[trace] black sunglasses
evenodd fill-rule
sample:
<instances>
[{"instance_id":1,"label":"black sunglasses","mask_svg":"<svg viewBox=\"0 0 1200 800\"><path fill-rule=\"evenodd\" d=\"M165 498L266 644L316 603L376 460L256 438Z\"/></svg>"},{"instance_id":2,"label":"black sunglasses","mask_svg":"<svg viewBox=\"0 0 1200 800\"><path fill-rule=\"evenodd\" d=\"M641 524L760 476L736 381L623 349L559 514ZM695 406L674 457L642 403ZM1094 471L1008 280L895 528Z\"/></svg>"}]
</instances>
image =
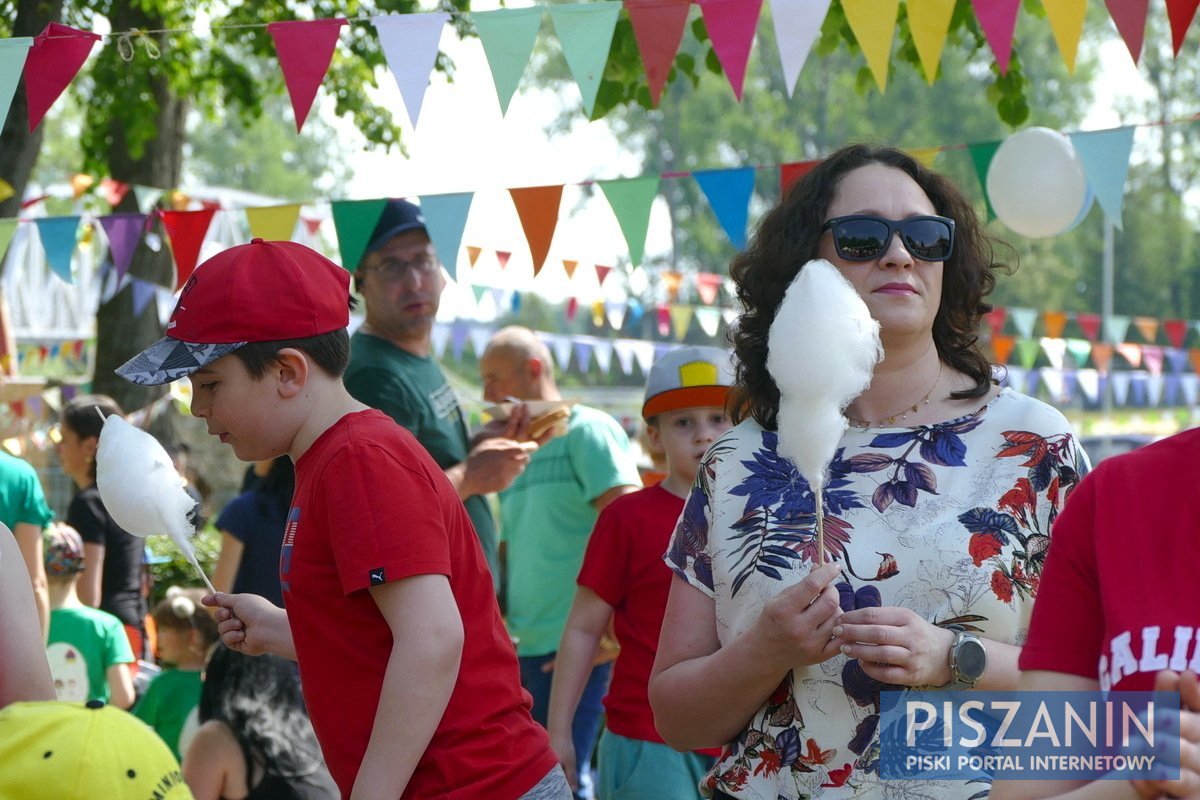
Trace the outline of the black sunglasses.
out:
<instances>
[{"instance_id":1,"label":"black sunglasses","mask_svg":"<svg viewBox=\"0 0 1200 800\"><path fill-rule=\"evenodd\" d=\"M829 219L822 226L822 231L828 229L832 231L835 249L839 257L848 261L868 261L876 259L886 251L893 235L898 232L904 245L912 256L924 261L937 262L948 260L953 250L954 220L939 216L915 216L900 220L891 220L871 215L849 215Z\"/></svg>"}]
</instances>

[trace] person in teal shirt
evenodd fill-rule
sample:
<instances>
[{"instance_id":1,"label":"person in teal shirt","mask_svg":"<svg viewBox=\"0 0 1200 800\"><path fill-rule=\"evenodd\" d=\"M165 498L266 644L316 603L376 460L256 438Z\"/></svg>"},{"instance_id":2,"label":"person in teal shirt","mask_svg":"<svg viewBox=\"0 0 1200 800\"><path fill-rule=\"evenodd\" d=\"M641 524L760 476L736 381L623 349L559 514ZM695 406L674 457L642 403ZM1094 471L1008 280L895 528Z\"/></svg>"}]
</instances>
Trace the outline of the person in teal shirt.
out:
<instances>
[{"instance_id":1,"label":"person in teal shirt","mask_svg":"<svg viewBox=\"0 0 1200 800\"><path fill-rule=\"evenodd\" d=\"M36 606L43 636L48 631L49 603L43 556L43 532L53 518L35 469L23 460L0 450L0 521L12 531L20 549L33 585Z\"/></svg>"},{"instance_id":2,"label":"person in teal shirt","mask_svg":"<svg viewBox=\"0 0 1200 800\"><path fill-rule=\"evenodd\" d=\"M589 538L600 511L618 497L642 486L628 436L613 417L596 409L578 404L571 406L565 429L534 452L525 471L500 496L501 532L505 550L507 623L516 641L523 685L533 696L533 717L546 726L553 663L575 593L575 583ZM499 402L509 399L549 402L563 401L555 381L549 349L529 329L513 325L494 334L480 363L486 401ZM599 729L611 666L611 662L594 666L572 723L577 757L576 798L590 798L590 757Z\"/></svg>"},{"instance_id":3,"label":"person in teal shirt","mask_svg":"<svg viewBox=\"0 0 1200 800\"><path fill-rule=\"evenodd\" d=\"M403 199L389 200L354 273L354 282L365 303L365 321L351 338L351 358L343 380L354 399L382 411L411 432L438 464L463 500L498 587L497 541L494 522L485 496L507 487L525 466L536 443L520 441L524 416L515 413L506 425L487 428L472 442L458 400L432 354L432 330L446 280L419 207Z\"/></svg>"}]
</instances>

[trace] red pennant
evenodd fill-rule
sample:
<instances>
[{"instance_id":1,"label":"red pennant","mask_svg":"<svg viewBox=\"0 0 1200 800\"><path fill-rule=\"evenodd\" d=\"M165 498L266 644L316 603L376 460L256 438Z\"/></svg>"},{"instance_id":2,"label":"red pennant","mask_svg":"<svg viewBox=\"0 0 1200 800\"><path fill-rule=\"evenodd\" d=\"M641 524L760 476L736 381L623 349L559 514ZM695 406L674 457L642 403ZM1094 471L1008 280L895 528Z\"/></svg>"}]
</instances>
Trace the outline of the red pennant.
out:
<instances>
[{"instance_id":1,"label":"red pennant","mask_svg":"<svg viewBox=\"0 0 1200 800\"><path fill-rule=\"evenodd\" d=\"M690 6L689 0L627 0L625 4L645 70L650 90L652 105L657 107L674 59L680 45Z\"/></svg>"},{"instance_id":2,"label":"red pennant","mask_svg":"<svg viewBox=\"0 0 1200 800\"><path fill-rule=\"evenodd\" d=\"M348 22L344 19L319 19L308 21L289 21L268 23L267 30L274 41L281 68L292 104L298 134L301 129L327 71L343 25Z\"/></svg>"},{"instance_id":3,"label":"red pennant","mask_svg":"<svg viewBox=\"0 0 1200 800\"><path fill-rule=\"evenodd\" d=\"M1163 322L1163 328L1169 342L1174 348L1182 348L1187 337L1188 329L1188 321L1179 319L1170 319Z\"/></svg>"},{"instance_id":4,"label":"red pennant","mask_svg":"<svg viewBox=\"0 0 1200 800\"><path fill-rule=\"evenodd\" d=\"M1142 51L1149 0L1106 0L1106 5L1113 21L1127 46L1134 62L1138 62Z\"/></svg>"},{"instance_id":5,"label":"red pennant","mask_svg":"<svg viewBox=\"0 0 1200 800\"><path fill-rule=\"evenodd\" d=\"M612 270L612 267L608 266L595 265L595 268L599 285L603 285L604 281Z\"/></svg>"},{"instance_id":6,"label":"red pennant","mask_svg":"<svg viewBox=\"0 0 1200 800\"><path fill-rule=\"evenodd\" d=\"M665 337L670 335L671 331L671 318L669 308L665 305L658 305L656 308L657 329L660 336Z\"/></svg>"},{"instance_id":7,"label":"red pennant","mask_svg":"<svg viewBox=\"0 0 1200 800\"><path fill-rule=\"evenodd\" d=\"M496 251L495 253L501 269L505 268L511 256L511 252L505 251Z\"/></svg>"},{"instance_id":8,"label":"red pennant","mask_svg":"<svg viewBox=\"0 0 1200 800\"><path fill-rule=\"evenodd\" d=\"M533 269L535 277L541 269L548 254L558 219L563 185L552 185L536 187L514 188L509 190L523 227L533 260Z\"/></svg>"},{"instance_id":9,"label":"red pennant","mask_svg":"<svg viewBox=\"0 0 1200 800\"><path fill-rule=\"evenodd\" d=\"M713 305L716 301L721 286L723 282L723 276L711 273L702 272L697 274L696 280L698 293L702 301L706 305Z\"/></svg>"},{"instance_id":10,"label":"red pennant","mask_svg":"<svg viewBox=\"0 0 1200 800\"><path fill-rule=\"evenodd\" d=\"M36 37L26 59L23 72L25 82L28 110L28 125L31 132L35 129L49 109L74 78L86 60L96 42L102 39L100 35L51 21Z\"/></svg>"},{"instance_id":11,"label":"red pennant","mask_svg":"<svg viewBox=\"0 0 1200 800\"><path fill-rule=\"evenodd\" d=\"M1075 320L1083 332L1088 341L1095 343L1100 331L1101 323L1101 318L1099 315L1090 313L1078 313Z\"/></svg>"},{"instance_id":12,"label":"red pennant","mask_svg":"<svg viewBox=\"0 0 1200 800\"><path fill-rule=\"evenodd\" d=\"M801 178L814 168L820 162L815 161L797 162L780 165L780 181L781 195L786 195L792 184Z\"/></svg>"},{"instance_id":13,"label":"red pennant","mask_svg":"<svg viewBox=\"0 0 1200 800\"><path fill-rule=\"evenodd\" d=\"M972 0L972 5L979 23L996 58L1001 74L1006 74L1011 54L1015 24L1021 0Z\"/></svg>"},{"instance_id":14,"label":"red pennant","mask_svg":"<svg viewBox=\"0 0 1200 800\"><path fill-rule=\"evenodd\" d=\"M568 321L574 321L578 312L579 300L573 296L568 299L565 311L566 317Z\"/></svg>"},{"instance_id":15,"label":"red pennant","mask_svg":"<svg viewBox=\"0 0 1200 800\"><path fill-rule=\"evenodd\" d=\"M984 315L993 337L1000 335L1003 330L1007 316L1007 309L1004 307L994 307L991 311Z\"/></svg>"},{"instance_id":16,"label":"red pennant","mask_svg":"<svg viewBox=\"0 0 1200 800\"><path fill-rule=\"evenodd\" d=\"M201 246L210 226L215 209L204 209L196 211L162 211L161 217L170 241L176 265L176 276L175 291L181 289L191 275L196 266Z\"/></svg>"},{"instance_id":17,"label":"red pennant","mask_svg":"<svg viewBox=\"0 0 1200 800\"><path fill-rule=\"evenodd\" d=\"M101 179L100 188L101 195L110 206L114 207L118 206L130 189L130 184L109 178Z\"/></svg>"},{"instance_id":18,"label":"red pennant","mask_svg":"<svg viewBox=\"0 0 1200 800\"><path fill-rule=\"evenodd\" d=\"M745 72L749 54L761 11L761 0L700 0L701 10L712 46L738 101L742 99Z\"/></svg>"},{"instance_id":19,"label":"red pennant","mask_svg":"<svg viewBox=\"0 0 1200 800\"><path fill-rule=\"evenodd\" d=\"M1200 0L1166 0L1167 11L1171 29L1174 55L1178 56L1187 32L1200 5Z\"/></svg>"},{"instance_id":20,"label":"red pennant","mask_svg":"<svg viewBox=\"0 0 1200 800\"><path fill-rule=\"evenodd\" d=\"M569 279L572 279L578 264L578 260L568 260L564 259L563 262L564 269Z\"/></svg>"},{"instance_id":21,"label":"red pennant","mask_svg":"<svg viewBox=\"0 0 1200 800\"><path fill-rule=\"evenodd\" d=\"M322 223L322 220L318 218L313 218L303 217L302 221L308 234L314 236L316 235Z\"/></svg>"}]
</instances>

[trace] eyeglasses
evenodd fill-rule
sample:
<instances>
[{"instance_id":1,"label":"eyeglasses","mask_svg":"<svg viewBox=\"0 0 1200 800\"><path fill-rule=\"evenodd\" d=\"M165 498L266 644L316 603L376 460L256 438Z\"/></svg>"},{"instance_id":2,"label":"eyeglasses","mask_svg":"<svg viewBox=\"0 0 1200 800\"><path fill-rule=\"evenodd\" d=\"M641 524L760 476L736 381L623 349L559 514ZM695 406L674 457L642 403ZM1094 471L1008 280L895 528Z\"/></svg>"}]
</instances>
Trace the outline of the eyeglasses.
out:
<instances>
[{"instance_id":1,"label":"eyeglasses","mask_svg":"<svg viewBox=\"0 0 1200 800\"><path fill-rule=\"evenodd\" d=\"M432 255L423 255L412 260L404 261L391 259L383 261L377 265L360 271L362 272L371 271L377 272L384 281L391 282L398 282L406 277L411 273L427 276L432 274L440 267L437 261Z\"/></svg>"},{"instance_id":2,"label":"eyeglasses","mask_svg":"<svg viewBox=\"0 0 1200 800\"><path fill-rule=\"evenodd\" d=\"M951 219L939 216L915 216L900 220L891 220L871 215L849 215L830 219L822 225L822 230L831 230L836 251L839 257L848 261L871 261L882 255L889 247L893 234L899 233L902 242L912 256L924 261L937 262L948 260L953 250L955 222Z\"/></svg>"}]
</instances>

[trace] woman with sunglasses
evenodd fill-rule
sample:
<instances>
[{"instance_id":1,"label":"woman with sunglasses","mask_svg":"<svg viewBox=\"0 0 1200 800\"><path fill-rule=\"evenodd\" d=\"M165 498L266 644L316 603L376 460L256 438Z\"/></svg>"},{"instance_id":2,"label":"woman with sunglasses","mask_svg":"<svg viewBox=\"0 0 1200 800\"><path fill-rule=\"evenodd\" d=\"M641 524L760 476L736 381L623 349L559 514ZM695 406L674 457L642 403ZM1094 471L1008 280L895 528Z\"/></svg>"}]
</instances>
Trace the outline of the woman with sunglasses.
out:
<instances>
[{"instance_id":1,"label":"woman with sunglasses","mask_svg":"<svg viewBox=\"0 0 1200 800\"><path fill-rule=\"evenodd\" d=\"M649 693L660 733L678 750L725 745L724 755L705 781L717 798L879 797L885 793L879 778L879 691L910 687L1015 689L1018 644L1026 629L1053 520L1087 464L1066 420L1052 407L995 384L991 366L977 346L977 332L999 265L971 205L954 186L900 150L855 145L836 152L800 180L762 221L753 242L731 265L745 312L733 336L739 366L731 413L738 424L707 453L665 559L675 573ZM879 323L884 353L868 388L846 408L850 424L834 457L824 495L824 538L831 564L817 564L814 493L792 464L777 454L775 426L781 395L766 367L768 334L784 293L806 261L827 258L855 288ZM981 788L959 782L888 782L887 795L967 798ZM796 329L795 346L805 347L805 330Z\"/></svg>"}]
</instances>

